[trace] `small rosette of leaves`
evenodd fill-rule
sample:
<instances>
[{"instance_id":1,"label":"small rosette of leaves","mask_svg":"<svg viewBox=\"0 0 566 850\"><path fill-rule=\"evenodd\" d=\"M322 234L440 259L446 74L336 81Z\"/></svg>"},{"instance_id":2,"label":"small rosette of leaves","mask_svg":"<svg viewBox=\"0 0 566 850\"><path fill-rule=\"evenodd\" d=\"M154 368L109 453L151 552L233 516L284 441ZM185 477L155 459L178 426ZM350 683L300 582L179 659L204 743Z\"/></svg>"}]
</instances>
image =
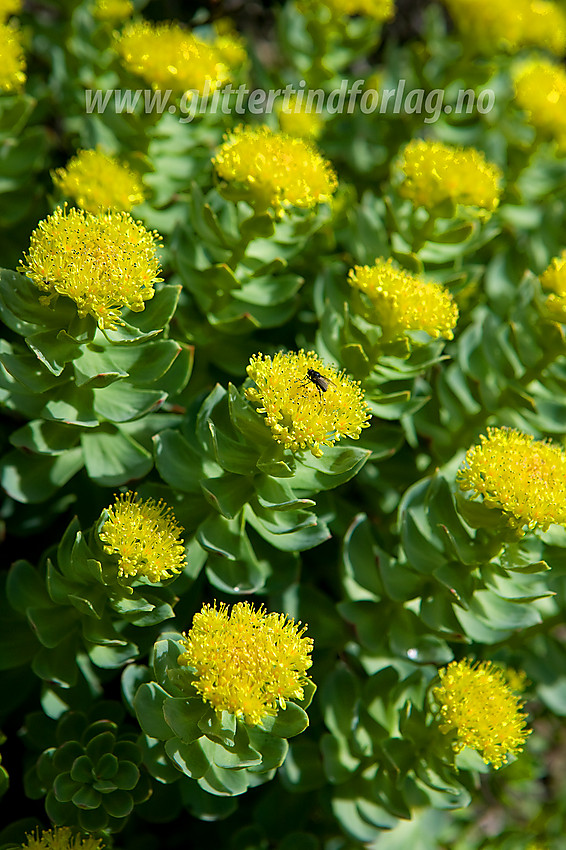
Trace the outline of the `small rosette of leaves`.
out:
<instances>
[{"instance_id":1,"label":"small rosette of leaves","mask_svg":"<svg viewBox=\"0 0 566 850\"><path fill-rule=\"evenodd\" d=\"M14 449L4 456L1 463L2 486L16 501L40 502L49 498L85 466L89 478L102 486L115 486L143 476L151 470L153 463L149 447L152 434L169 420L155 413L186 385L192 368L192 349L167 337L166 329L178 303L179 287L164 285L141 312L124 311L124 323L110 330L101 330L92 316L78 317L75 303L61 295L52 307L40 304L37 290L28 279L14 271L0 272L0 317L21 340L0 342L0 401L15 417L29 420L9 436Z\"/></svg>"},{"instance_id":2,"label":"small rosette of leaves","mask_svg":"<svg viewBox=\"0 0 566 850\"><path fill-rule=\"evenodd\" d=\"M118 722L110 719L99 719L91 722L88 716L81 712L69 711L62 716L51 733L53 744L44 750L26 778L26 791L31 798L39 798L46 795L45 806L49 818L58 826L77 826L89 833L105 830L115 832L122 828L136 805L148 799L151 793L151 779L142 765L142 751L135 741L135 734L122 730ZM50 727L44 718L43 724L31 716L32 730L44 726L46 735Z\"/></svg>"},{"instance_id":3,"label":"small rosette of leaves","mask_svg":"<svg viewBox=\"0 0 566 850\"><path fill-rule=\"evenodd\" d=\"M33 657L32 670L42 679L67 687L75 685L78 677L77 654L85 653L94 667L116 669L140 655L140 641L146 650L154 639L153 632L144 638L140 627L153 627L172 616L177 597L163 582L151 582L144 578L120 576L116 556L105 551L100 535L108 516L106 510L88 534L83 533L76 518L69 525L55 553L38 570L25 560L16 561L10 571L7 586L8 599L13 609L26 618L37 641L37 648ZM10 649L7 645L4 666L10 666Z\"/></svg>"},{"instance_id":4,"label":"small rosette of leaves","mask_svg":"<svg viewBox=\"0 0 566 850\"><path fill-rule=\"evenodd\" d=\"M304 687L303 700L290 701L273 716L265 717L260 724L251 725L225 710L219 713L205 703L193 685L194 671L178 663L184 649L180 636L166 638L157 642L154 649L153 674L155 681L142 682L137 691L134 702L137 718L145 735L144 762L153 776L161 782L174 782L182 774L196 781L203 790L212 795L229 796L244 794L247 789L271 779L284 761L288 750L287 738L298 735L309 725L306 710L311 701L316 687L309 681Z\"/></svg>"}]
</instances>

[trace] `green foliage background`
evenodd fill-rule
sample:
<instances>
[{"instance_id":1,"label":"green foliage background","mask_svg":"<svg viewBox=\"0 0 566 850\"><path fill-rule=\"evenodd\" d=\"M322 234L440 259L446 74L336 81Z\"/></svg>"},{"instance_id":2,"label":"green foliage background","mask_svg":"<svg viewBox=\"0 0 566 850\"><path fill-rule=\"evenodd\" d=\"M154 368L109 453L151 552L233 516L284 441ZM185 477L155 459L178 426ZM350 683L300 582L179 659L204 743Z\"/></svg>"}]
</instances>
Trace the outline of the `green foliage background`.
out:
<instances>
[{"instance_id":1,"label":"green foliage background","mask_svg":"<svg viewBox=\"0 0 566 850\"><path fill-rule=\"evenodd\" d=\"M566 532L559 527L509 543L491 512L458 498L454 477L467 449L490 424L564 441L566 366L563 328L547 316L538 276L565 247L566 165L551 141L539 138L514 100L509 56L472 57L439 5L420 7L384 28L359 16L332 28L317 25L292 2L237 19L251 62L237 73L250 88L277 89L301 81L328 91L377 71L384 87L443 89L450 104L460 89L492 88L497 95L491 112L444 113L432 124L418 114L327 114L318 146L338 171L336 203L311 212L291 211L280 220L222 192L210 161L226 130L258 117L207 113L185 124L173 113L85 113L85 90L144 88L119 65L110 25L95 22L88 0L30 3L19 18L28 61L26 93L0 96L0 317L1 482L5 556L1 575L0 724L4 733L0 847L18 846L27 828L70 818L114 847L141 850L207 845L229 850L351 850L358 848L433 850L520 850L564 847ZM37 291L15 269L39 220L59 202L49 174L80 149L100 145L143 175L149 197L133 214L162 235L163 284L153 300L102 341L91 318L78 320L73 303L61 298L54 309L39 304ZM314 643L314 694L280 712L275 728L245 737L166 676L179 651L177 640L204 602L245 599L303 620ZM241 391L249 356L309 348L362 382L374 419L360 440L325 449L322 459L282 451ZM495 773L469 750L455 758L430 709L429 688L440 667L468 655L526 671L531 735L520 758ZM127 487L170 504L185 533L188 566L176 580L120 596L109 580L95 530L115 491ZM449 286L461 310L454 340L447 343L416 338L391 350L381 344L379 330L356 317L346 270L382 256ZM505 174L503 201L488 221L466 207L445 209L433 228L398 194L393 167L401 146L418 136L481 149ZM143 12L150 18L176 17L206 37L223 10L215 5L195 11L154 2ZM91 790L93 764L121 778L113 789ZM68 767L78 758L81 790L74 803L65 800Z\"/></svg>"}]
</instances>

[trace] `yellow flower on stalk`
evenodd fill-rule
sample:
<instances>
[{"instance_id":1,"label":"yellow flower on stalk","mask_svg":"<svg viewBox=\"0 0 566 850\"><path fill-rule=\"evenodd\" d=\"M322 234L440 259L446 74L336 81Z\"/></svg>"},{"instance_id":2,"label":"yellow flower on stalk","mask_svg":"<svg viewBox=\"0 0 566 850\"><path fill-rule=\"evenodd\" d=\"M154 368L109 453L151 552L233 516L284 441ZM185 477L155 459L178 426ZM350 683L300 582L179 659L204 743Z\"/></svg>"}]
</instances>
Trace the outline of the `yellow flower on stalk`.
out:
<instances>
[{"instance_id":1,"label":"yellow flower on stalk","mask_svg":"<svg viewBox=\"0 0 566 850\"><path fill-rule=\"evenodd\" d=\"M549 266L542 274L539 279L544 290L550 291L546 301L546 306L555 318L562 323L566 322L566 250L561 253L560 257L553 258Z\"/></svg>"},{"instance_id":2,"label":"yellow flower on stalk","mask_svg":"<svg viewBox=\"0 0 566 850\"><path fill-rule=\"evenodd\" d=\"M147 21L141 21L128 25L118 40L117 49L126 67L132 72L143 78L155 89L170 89L179 94L189 91L211 94L228 80L229 72L220 53L213 45L206 42L176 24L167 22L154 24Z\"/></svg>"},{"instance_id":3,"label":"yellow flower on stalk","mask_svg":"<svg viewBox=\"0 0 566 850\"><path fill-rule=\"evenodd\" d=\"M55 827L52 829L46 830L42 830L41 836L38 829L33 833L26 834L26 843L21 845L21 850L103 850L102 839L97 838L74 833L69 827Z\"/></svg>"},{"instance_id":4,"label":"yellow flower on stalk","mask_svg":"<svg viewBox=\"0 0 566 850\"><path fill-rule=\"evenodd\" d=\"M154 287L160 267L156 251L156 240L161 238L155 231L148 231L125 212L111 212L95 215L79 209L59 208L35 229L31 236L29 252L21 263L21 269L39 289L49 294L40 298L41 302L47 304L58 295L66 296L76 302L78 315L83 317L89 314L95 318L100 328L110 329L121 323L120 311L124 307L136 312L143 311L146 301L154 296Z\"/></svg>"},{"instance_id":5,"label":"yellow flower on stalk","mask_svg":"<svg viewBox=\"0 0 566 850\"><path fill-rule=\"evenodd\" d=\"M475 662L465 659L458 662L453 661L446 667L439 670L440 684L433 689L433 695L440 709L441 730L446 733L456 733L453 749L458 753L466 746L476 750L486 764L491 764L496 770L506 763L508 756L522 752L523 746L531 730L525 728L527 716L521 710L523 704L509 687L504 671L487 661Z\"/></svg>"},{"instance_id":6,"label":"yellow flower on stalk","mask_svg":"<svg viewBox=\"0 0 566 850\"><path fill-rule=\"evenodd\" d=\"M7 92L15 92L20 91L26 80L25 70L26 66L25 58L17 30L6 24L0 23L0 90Z\"/></svg>"},{"instance_id":7,"label":"yellow flower on stalk","mask_svg":"<svg viewBox=\"0 0 566 850\"><path fill-rule=\"evenodd\" d=\"M326 365L316 353L300 351L298 352L279 352L272 357L260 354L253 355L247 368L247 373L257 386L245 389L245 396L256 406L259 413L266 414L265 423L270 427L274 440L294 452L308 448L315 457L322 457L322 446L331 446L343 436L358 439L363 428L369 427L370 414L359 384L334 367ZM308 375L310 369L323 378L327 388L325 392Z\"/></svg>"},{"instance_id":8,"label":"yellow flower on stalk","mask_svg":"<svg viewBox=\"0 0 566 850\"><path fill-rule=\"evenodd\" d=\"M371 320L381 325L387 338L400 338L406 331L417 330L424 331L434 338L452 339L459 315L458 308L450 292L443 286L437 283L430 283L393 266L392 260L379 259L374 266L356 266L349 271L348 280L351 286L364 292L371 302L373 308Z\"/></svg>"},{"instance_id":9,"label":"yellow flower on stalk","mask_svg":"<svg viewBox=\"0 0 566 850\"><path fill-rule=\"evenodd\" d=\"M561 66L545 60L530 60L517 66L513 72L516 102L526 113L529 121L540 133L556 140L559 152L566 153L566 73Z\"/></svg>"},{"instance_id":10,"label":"yellow flower on stalk","mask_svg":"<svg viewBox=\"0 0 566 850\"><path fill-rule=\"evenodd\" d=\"M116 496L114 504L107 508L108 516L99 534L107 554L117 556L119 576L127 578L147 579L151 582L158 582L170 578L183 570L186 559L181 527L177 523L171 509L166 507L163 501L156 502L151 498L144 500L139 499L136 493L130 492Z\"/></svg>"},{"instance_id":11,"label":"yellow flower on stalk","mask_svg":"<svg viewBox=\"0 0 566 850\"><path fill-rule=\"evenodd\" d=\"M434 141L414 140L407 144L403 151L398 167L403 179L400 188L400 194L413 202L415 206L423 206L430 210L442 202L450 200L457 204L472 205L492 212L498 205L501 192L500 185L502 174L497 166L487 161L482 153L473 148L461 148Z\"/></svg>"},{"instance_id":12,"label":"yellow flower on stalk","mask_svg":"<svg viewBox=\"0 0 566 850\"><path fill-rule=\"evenodd\" d=\"M11 16L20 14L22 10L22 0L0 0L0 22L4 23Z\"/></svg>"},{"instance_id":13,"label":"yellow flower on stalk","mask_svg":"<svg viewBox=\"0 0 566 850\"><path fill-rule=\"evenodd\" d=\"M134 11L134 6L131 0L96 0L93 9L93 16L99 20L117 24L126 19L131 17Z\"/></svg>"},{"instance_id":14,"label":"yellow flower on stalk","mask_svg":"<svg viewBox=\"0 0 566 850\"><path fill-rule=\"evenodd\" d=\"M92 213L111 208L128 212L136 205L144 200L143 186L138 176L125 165L115 158L106 154L99 150L80 150L67 164L65 168L59 168L52 173L53 181L65 196L73 199L78 206Z\"/></svg>"},{"instance_id":15,"label":"yellow flower on stalk","mask_svg":"<svg viewBox=\"0 0 566 850\"><path fill-rule=\"evenodd\" d=\"M545 532L551 524L566 525L566 455L561 448L548 442L535 440L531 435L507 428L487 428L487 436L480 435L480 444L470 448L466 454L465 465L457 472L457 480L462 491L472 491L472 498L481 497L488 507L497 508L504 512L511 526L519 530L539 528Z\"/></svg>"},{"instance_id":16,"label":"yellow flower on stalk","mask_svg":"<svg viewBox=\"0 0 566 850\"><path fill-rule=\"evenodd\" d=\"M278 113L279 123L282 131L290 136L308 139L317 139L321 134L324 127L324 121L320 114L315 111L314 104L311 104L310 110L307 98L307 92L304 91L301 103L296 95L290 99L286 107L282 104Z\"/></svg>"},{"instance_id":17,"label":"yellow flower on stalk","mask_svg":"<svg viewBox=\"0 0 566 850\"><path fill-rule=\"evenodd\" d=\"M225 140L213 161L218 175L224 180L242 185L260 206L272 207L278 212L287 207L313 208L319 203L330 202L337 185L337 178L329 163L321 156L315 148L302 139L275 132L265 126L255 127L238 126Z\"/></svg>"},{"instance_id":18,"label":"yellow flower on stalk","mask_svg":"<svg viewBox=\"0 0 566 850\"><path fill-rule=\"evenodd\" d=\"M558 55L563 55L566 48L566 16L558 3L547 0L514 0L513 5L506 0L443 0L453 20L467 42L473 44L479 51L489 55L502 50L513 54L524 47L539 47L544 48Z\"/></svg>"},{"instance_id":19,"label":"yellow flower on stalk","mask_svg":"<svg viewBox=\"0 0 566 850\"><path fill-rule=\"evenodd\" d=\"M329 8L334 15L362 15L371 18L380 23L383 23L389 20L394 16L395 10L394 0L322 0L323 4Z\"/></svg>"},{"instance_id":20,"label":"yellow flower on stalk","mask_svg":"<svg viewBox=\"0 0 566 850\"><path fill-rule=\"evenodd\" d=\"M312 639L303 636L306 628L284 614L267 613L262 606L256 610L249 602L240 602L233 605L230 612L224 603L204 606L194 617L192 627L184 636L182 643L186 651L179 656L179 664L193 668L195 672L194 685L204 702L209 703L218 713L225 711L243 719L249 725L259 724L266 717L276 715L279 707L285 708L287 699L304 697L304 685L310 682L305 672L311 665Z\"/></svg>"}]
</instances>

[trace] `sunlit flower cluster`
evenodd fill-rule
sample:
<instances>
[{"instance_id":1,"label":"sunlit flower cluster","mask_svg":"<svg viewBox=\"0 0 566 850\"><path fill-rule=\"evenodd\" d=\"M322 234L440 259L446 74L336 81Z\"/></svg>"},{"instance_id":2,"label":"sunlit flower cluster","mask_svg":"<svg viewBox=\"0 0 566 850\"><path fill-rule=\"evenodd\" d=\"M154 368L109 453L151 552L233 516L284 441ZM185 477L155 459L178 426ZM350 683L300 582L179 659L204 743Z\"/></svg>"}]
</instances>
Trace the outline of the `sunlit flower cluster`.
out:
<instances>
[{"instance_id":1,"label":"sunlit flower cluster","mask_svg":"<svg viewBox=\"0 0 566 850\"><path fill-rule=\"evenodd\" d=\"M480 51L489 55L500 50L513 53L525 47L538 47L545 48L558 55L562 55L566 48L566 16L558 3L547 0L516 0L511 4L506 0L444 0L452 18L468 43L472 44Z\"/></svg>"},{"instance_id":2,"label":"sunlit flower cluster","mask_svg":"<svg viewBox=\"0 0 566 850\"><path fill-rule=\"evenodd\" d=\"M456 733L453 749L458 753L466 746L476 750L485 762L497 769L506 763L508 755L520 753L531 730L525 728L526 716L521 710L522 704L509 687L504 671L488 661L476 662L464 659L439 670L440 685L433 689L433 695L440 709L441 730L446 733Z\"/></svg>"},{"instance_id":3,"label":"sunlit flower cluster","mask_svg":"<svg viewBox=\"0 0 566 850\"><path fill-rule=\"evenodd\" d=\"M54 183L66 197L72 198L81 208L93 213L108 209L115 209L129 212L134 206L142 202L144 198L143 186L138 176L130 169L115 158L108 155L99 150L81 150L68 162L66 167L57 169L53 174Z\"/></svg>"},{"instance_id":4,"label":"sunlit flower cluster","mask_svg":"<svg viewBox=\"0 0 566 850\"><path fill-rule=\"evenodd\" d=\"M424 331L434 338L442 337L448 339L453 339L453 330L458 320L458 309L450 292L440 284L427 282L401 269L396 268L391 259L386 260L380 259L372 266L356 266L349 271L348 279L351 286L364 292L371 302L373 309L370 319L382 327L386 338L398 338L408 331L417 330Z\"/></svg>"},{"instance_id":5,"label":"sunlit flower cluster","mask_svg":"<svg viewBox=\"0 0 566 850\"><path fill-rule=\"evenodd\" d=\"M103 846L101 839L74 833L69 827L57 827L47 830L42 830L41 835L37 829L34 833L27 834L25 843L21 845L21 850L102 850Z\"/></svg>"},{"instance_id":6,"label":"sunlit flower cluster","mask_svg":"<svg viewBox=\"0 0 566 850\"><path fill-rule=\"evenodd\" d=\"M394 0L320 0L336 15L363 15L382 23L391 19L395 12Z\"/></svg>"},{"instance_id":7,"label":"sunlit flower cluster","mask_svg":"<svg viewBox=\"0 0 566 850\"><path fill-rule=\"evenodd\" d=\"M553 317L562 322L566 322L566 251L563 251L561 255L552 259L550 264L540 277L540 281L543 289L549 292L546 302L546 305Z\"/></svg>"},{"instance_id":8,"label":"sunlit flower cluster","mask_svg":"<svg viewBox=\"0 0 566 850\"><path fill-rule=\"evenodd\" d=\"M331 446L343 436L358 439L362 429L368 427L370 416L360 385L333 366L327 366L315 352L298 352L279 352L272 357L260 354L253 356L246 370L256 386L245 389L245 396L256 406L259 413L266 414L265 422L270 428L274 439L293 452L308 448L316 458L323 455L321 446ZM313 370L324 378L326 388L324 392L308 377L308 370Z\"/></svg>"},{"instance_id":9,"label":"sunlit flower cluster","mask_svg":"<svg viewBox=\"0 0 566 850\"><path fill-rule=\"evenodd\" d=\"M316 103L309 104L307 98L307 93L304 92L301 101L296 95L288 100L287 104L283 103L278 114L281 130L288 135L308 139L315 139L319 137L324 127L324 120L316 110Z\"/></svg>"},{"instance_id":10,"label":"sunlit flower cluster","mask_svg":"<svg viewBox=\"0 0 566 850\"><path fill-rule=\"evenodd\" d=\"M144 578L152 582L159 582L181 572L185 564L185 549L182 537L182 529L177 523L171 509L166 507L162 501L156 502L151 498L144 500L139 499L136 493L128 492L115 497L114 505L107 508L108 516L99 534L105 550L109 555L117 556L119 576L129 578Z\"/></svg>"},{"instance_id":11,"label":"sunlit flower cluster","mask_svg":"<svg viewBox=\"0 0 566 850\"><path fill-rule=\"evenodd\" d=\"M400 187L401 196L408 198L417 206L423 206L430 209L445 201L452 201L457 204L472 205L492 212L498 206L500 194L501 171L498 167L487 161L482 153L473 148L461 148L434 141L413 140L404 148L399 166L403 181Z\"/></svg>"},{"instance_id":12,"label":"sunlit flower cluster","mask_svg":"<svg viewBox=\"0 0 566 850\"><path fill-rule=\"evenodd\" d=\"M519 65L514 72L516 102L526 113L531 124L543 135L554 139L562 152L566 151L566 73L561 66L545 60L530 60Z\"/></svg>"},{"instance_id":13,"label":"sunlit flower cluster","mask_svg":"<svg viewBox=\"0 0 566 850\"><path fill-rule=\"evenodd\" d=\"M0 23L0 90L7 92L19 91L22 87L26 80L26 65L24 53L20 41L19 32L8 24Z\"/></svg>"},{"instance_id":14,"label":"sunlit flower cluster","mask_svg":"<svg viewBox=\"0 0 566 850\"><path fill-rule=\"evenodd\" d=\"M154 283L158 280L159 262L156 251L157 233L150 231L123 212L108 212L96 216L79 209L58 208L35 229L31 236L29 252L21 263L21 269L39 289L49 294L39 299L48 304L57 295L67 296L76 303L79 316L93 315L101 328L111 328L121 323L120 312L123 307L138 312L144 309L145 302L154 296Z\"/></svg>"},{"instance_id":15,"label":"sunlit flower cluster","mask_svg":"<svg viewBox=\"0 0 566 850\"><path fill-rule=\"evenodd\" d=\"M134 10L134 6L132 0L95 0L93 11L93 16L99 20L117 24L132 16Z\"/></svg>"},{"instance_id":16,"label":"sunlit flower cluster","mask_svg":"<svg viewBox=\"0 0 566 850\"><path fill-rule=\"evenodd\" d=\"M322 157L314 147L300 138L295 138L283 133L277 133L265 126L257 127L240 127L228 136L213 161L217 172L224 180L243 186L258 206L272 207L277 211L289 207L311 208L322 202L329 202L337 186L337 178L329 163Z\"/></svg>"},{"instance_id":17,"label":"sunlit flower cluster","mask_svg":"<svg viewBox=\"0 0 566 850\"><path fill-rule=\"evenodd\" d=\"M0 0L0 22L5 22L10 16L17 15L22 11L22 0Z\"/></svg>"},{"instance_id":18,"label":"sunlit flower cluster","mask_svg":"<svg viewBox=\"0 0 566 850\"><path fill-rule=\"evenodd\" d=\"M143 78L155 89L170 89L178 94L193 90L201 95L205 92L211 93L226 82L229 76L229 71L220 53L213 44L208 43L176 24L167 22L154 24L147 21L131 23L123 32L119 39L117 47L124 63L129 70Z\"/></svg>"},{"instance_id":19,"label":"sunlit flower cluster","mask_svg":"<svg viewBox=\"0 0 566 850\"><path fill-rule=\"evenodd\" d=\"M238 602L230 610L222 602L219 607L206 605L194 617L192 627L182 642L186 650L179 658L179 663L193 668L197 673L193 683L203 700L208 703L218 712L227 711L251 725L259 724L265 717L276 715L279 708L285 708L287 699L304 697L304 685L309 681L306 672L312 663L310 656L313 646L313 640L303 636L306 628L284 614L267 613L263 607L256 609L248 602Z\"/></svg>"},{"instance_id":20,"label":"sunlit flower cluster","mask_svg":"<svg viewBox=\"0 0 566 850\"><path fill-rule=\"evenodd\" d=\"M480 435L480 444L472 447L467 452L464 466L458 471L457 479L462 490L471 491L473 497L483 496L483 503L489 507L501 509L506 515L511 525L519 530L525 528L546 530L551 524L566 525L566 455L560 447L543 441L537 441L531 435L507 428L487 428L487 436Z\"/></svg>"}]
</instances>

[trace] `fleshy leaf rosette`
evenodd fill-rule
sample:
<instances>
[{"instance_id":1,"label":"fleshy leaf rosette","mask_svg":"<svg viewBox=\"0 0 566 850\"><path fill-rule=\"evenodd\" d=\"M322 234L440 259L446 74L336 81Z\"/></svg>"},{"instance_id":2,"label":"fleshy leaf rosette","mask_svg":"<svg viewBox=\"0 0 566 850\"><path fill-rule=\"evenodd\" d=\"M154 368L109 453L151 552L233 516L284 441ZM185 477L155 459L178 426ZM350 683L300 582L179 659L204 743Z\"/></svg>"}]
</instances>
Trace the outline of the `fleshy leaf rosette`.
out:
<instances>
[{"instance_id":1,"label":"fleshy leaf rosette","mask_svg":"<svg viewBox=\"0 0 566 850\"><path fill-rule=\"evenodd\" d=\"M288 749L287 738L297 735L308 726L307 708L315 691L315 684L304 674L310 665L311 640L303 636L304 629L279 614L269 614L246 603L236 603L229 615L225 606L206 606L196 615L192 628L186 636L171 636L157 642L154 649L153 668L155 681L140 684L135 697L135 711L147 739L144 760L153 776L164 783L179 779L179 772L195 780L204 791L221 796L243 794L249 786L270 780L285 759Z\"/></svg>"}]
</instances>

